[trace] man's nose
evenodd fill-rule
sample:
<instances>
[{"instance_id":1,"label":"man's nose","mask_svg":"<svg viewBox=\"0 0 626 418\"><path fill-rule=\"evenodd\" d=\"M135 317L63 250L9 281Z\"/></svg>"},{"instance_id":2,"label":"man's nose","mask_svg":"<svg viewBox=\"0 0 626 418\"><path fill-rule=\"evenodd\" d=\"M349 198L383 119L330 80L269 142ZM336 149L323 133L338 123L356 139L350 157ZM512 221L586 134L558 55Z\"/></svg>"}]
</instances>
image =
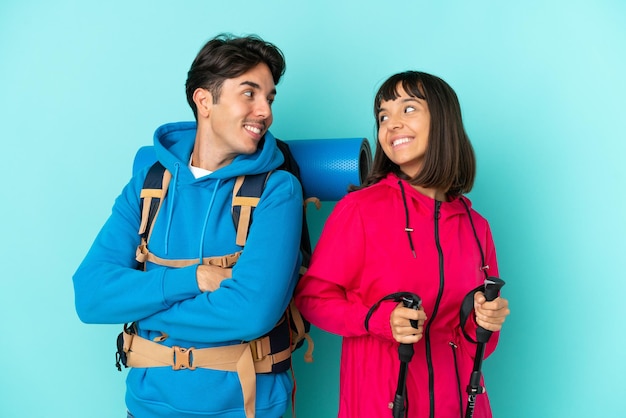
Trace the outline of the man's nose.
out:
<instances>
[{"instance_id":1,"label":"man's nose","mask_svg":"<svg viewBox=\"0 0 626 418\"><path fill-rule=\"evenodd\" d=\"M272 115L271 105L270 104L267 100L263 99L262 99L258 101L257 102L255 106L255 116L265 119L266 119Z\"/></svg>"}]
</instances>

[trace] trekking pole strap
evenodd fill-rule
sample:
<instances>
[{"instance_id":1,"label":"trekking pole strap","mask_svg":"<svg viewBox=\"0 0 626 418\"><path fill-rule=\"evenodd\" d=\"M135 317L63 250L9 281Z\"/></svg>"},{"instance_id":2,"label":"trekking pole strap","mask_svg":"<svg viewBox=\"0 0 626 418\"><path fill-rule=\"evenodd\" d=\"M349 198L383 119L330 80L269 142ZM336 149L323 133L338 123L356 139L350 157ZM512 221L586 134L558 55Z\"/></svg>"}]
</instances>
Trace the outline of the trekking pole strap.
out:
<instances>
[{"instance_id":1,"label":"trekking pole strap","mask_svg":"<svg viewBox=\"0 0 626 418\"><path fill-rule=\"evenodd\" d=\"M364 321L364 326L367 331L369 331L369 321L373 313L377 310L379 306L383 301L392 300L396 302L399 302L406 298L417 301L421 301L420 297L413 293L409 292L396 292L383 297L370 308L368 312Z\"/></svg>"}]
</instances>

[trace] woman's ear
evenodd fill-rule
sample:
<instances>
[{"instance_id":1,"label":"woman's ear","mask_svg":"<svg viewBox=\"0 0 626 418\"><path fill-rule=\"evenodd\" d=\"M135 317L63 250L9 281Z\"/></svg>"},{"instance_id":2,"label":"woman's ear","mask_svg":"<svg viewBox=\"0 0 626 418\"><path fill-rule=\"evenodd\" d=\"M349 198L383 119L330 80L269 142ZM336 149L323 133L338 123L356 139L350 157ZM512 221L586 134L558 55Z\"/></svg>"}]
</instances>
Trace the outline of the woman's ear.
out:
<instances>
[{"instance_id":1,"label":"woman's ear","mask_svg":"<svg viewBox=\"0 0 626 418\"><path fill-rule=\"evenodd\" d=\"M193 100L196 106L197 110L198 117L208 118L213 104L213 100L212 95L207 89L201 88L197 88L193 94Z\"/></svg>"}]
</instances>

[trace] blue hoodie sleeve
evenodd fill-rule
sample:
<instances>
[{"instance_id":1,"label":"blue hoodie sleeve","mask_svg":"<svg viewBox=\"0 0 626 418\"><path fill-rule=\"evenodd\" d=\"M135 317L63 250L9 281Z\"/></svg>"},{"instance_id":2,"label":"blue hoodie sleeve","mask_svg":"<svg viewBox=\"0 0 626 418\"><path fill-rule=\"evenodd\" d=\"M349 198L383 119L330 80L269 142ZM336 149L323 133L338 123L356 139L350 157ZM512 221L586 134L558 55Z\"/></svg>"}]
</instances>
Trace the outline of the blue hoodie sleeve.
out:
<instances>
[{"instance_id":1,"label":"blue hoodie sleeve","mask_svg":"<svg viewBox=\"0 0 626 418\"><path fill-rule=\"evenodd\" d=\"M171 307L175 302L196 296L200 293L196 282L195 266L180 269L164 268L156 268L146 272L137 269L135 254L140 238L138 232L140 221L139 197L146 171L144 171L132 179L116 200L110 216L96 238L85 258L73 276L76 309L80 319L87 323L125 323L135 321Z\"/></svg>"},{"instance_id":2,"label":"blue hoodie sleeve","mask_svg":"<svg viewBox=\"0 0 626 418\"><path fill-rule=\"evenodd\" d=\"M222 282L220 288L212 292L205 292L193 298L181 300L168 309L155 313L140 322L141 329L162 331L173 339L211 344L234 341L251 340L260 336L271 330L285 310L291 298L297 281L300 257L299 252L302 216L302 194L300 184L290 173L277 171L271 175L258 205L254 212L254 218L243 253L232 271L232 278Z\"/></svg>"}]
</instances>

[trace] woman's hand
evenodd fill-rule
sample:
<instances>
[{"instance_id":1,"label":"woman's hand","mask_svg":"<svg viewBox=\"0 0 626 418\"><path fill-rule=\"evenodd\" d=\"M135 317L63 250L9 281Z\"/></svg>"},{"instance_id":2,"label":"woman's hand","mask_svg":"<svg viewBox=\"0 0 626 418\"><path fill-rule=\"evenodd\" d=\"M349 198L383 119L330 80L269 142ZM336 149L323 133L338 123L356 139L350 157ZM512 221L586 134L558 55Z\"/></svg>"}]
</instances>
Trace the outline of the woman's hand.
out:
<instances>
[{"instance_id":1,"label":"woman's hand","mask_svg":"<svg viewBox=\"0 0 626 418\"><path fill-rule=\"evenodd\" d=\"M427 318L425 313L422 307L418 310L406 308L401 301L392 312L390 316L390 322L392 334L396 341L403 344L411 344L420 340L423 335L423 328L424 322ZM410 323L410 320L414 320L418 321L418 328L413 328Z\"/></svg>"},{"instance_id":2,"label":"woman's hand","mask_svg":"<svg viewBox=\"0 0 626 418\"><path fill-rule=\"evenodd\" d=\"M487 301L483 293L481 292L476 292L474 296L474 307L476 318L476 323L483 328L492 332L500 331L506 318L510 313L508 306L508 300L501 297L498 297L492 301Z\"/></svg>"}]
</instances>

